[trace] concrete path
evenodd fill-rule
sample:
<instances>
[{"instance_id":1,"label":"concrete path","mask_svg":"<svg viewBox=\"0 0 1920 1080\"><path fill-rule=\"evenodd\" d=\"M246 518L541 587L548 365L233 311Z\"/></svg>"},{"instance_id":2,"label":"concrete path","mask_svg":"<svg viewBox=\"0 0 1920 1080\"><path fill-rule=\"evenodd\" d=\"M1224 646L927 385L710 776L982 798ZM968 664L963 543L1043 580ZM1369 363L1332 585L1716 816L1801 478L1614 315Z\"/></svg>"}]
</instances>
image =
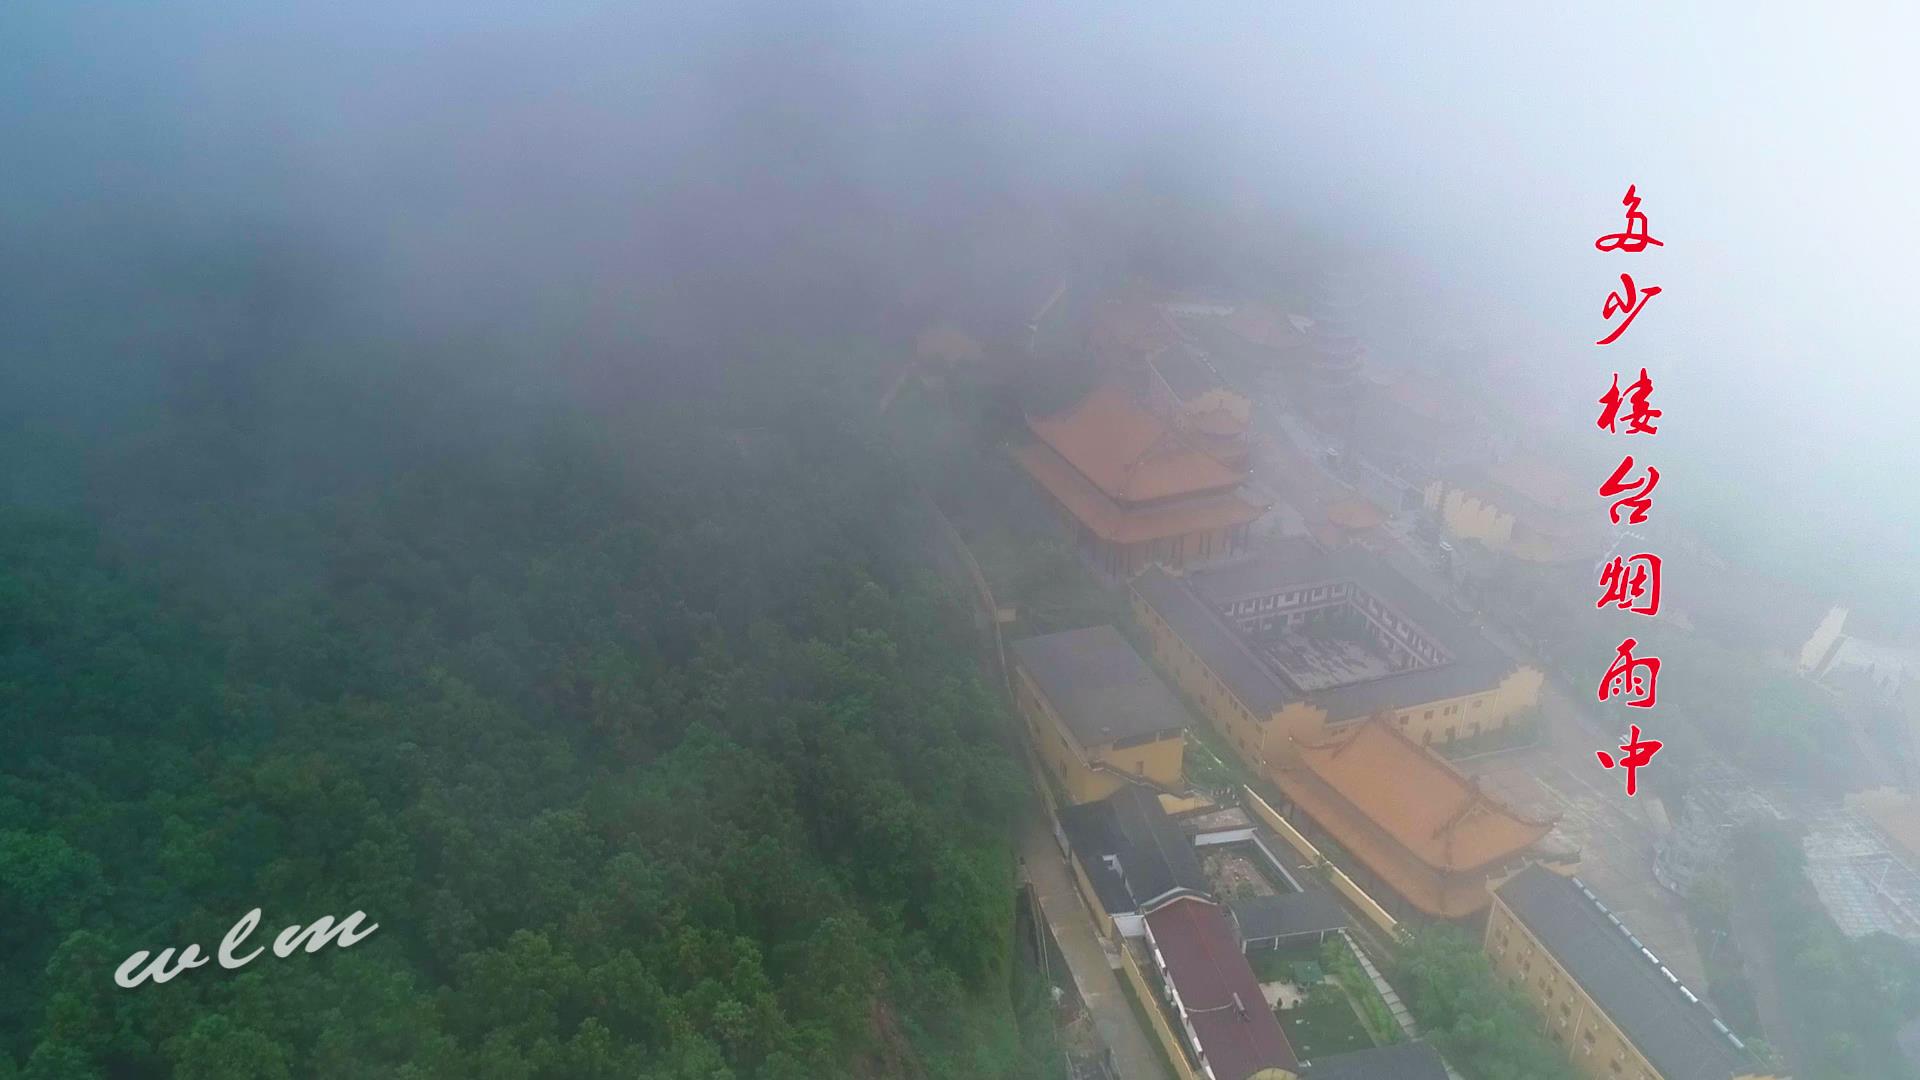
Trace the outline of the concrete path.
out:
<instances>
[{"instance_id":1,"label":"concrete path","mask_svg":"<svg viewBox=\"0 0 1920 1080\"><path fill-rule=\"evenodd\" d=\"M1418 1026L1399 996L1378 970L1365 950L1346 931L1342 931L1356 959L1379 993L1393 1018L1409 1040L1419 1039L1420 1034ZM1444 1059L1442 1063L1450 1080L1464 1080Z\"/></svg>"},{"instance_id":2,"label":"concrete path","mask_svg":"<svg viewBox=\"0 0 1920 1080\"><path fill-rule=\"evenodd\" d=\"M1103 941L1076 890L1071 871L1051 831L1050 820L1043 809L1035 809L1025 828L1021 843L1025 871L1054 936L1070 968L1073 981L1111 1055L1120 1080L1172 1080L1161 1052L1139 1021L1117 970L1118 958Z\"/></svg>"}]
</instances>

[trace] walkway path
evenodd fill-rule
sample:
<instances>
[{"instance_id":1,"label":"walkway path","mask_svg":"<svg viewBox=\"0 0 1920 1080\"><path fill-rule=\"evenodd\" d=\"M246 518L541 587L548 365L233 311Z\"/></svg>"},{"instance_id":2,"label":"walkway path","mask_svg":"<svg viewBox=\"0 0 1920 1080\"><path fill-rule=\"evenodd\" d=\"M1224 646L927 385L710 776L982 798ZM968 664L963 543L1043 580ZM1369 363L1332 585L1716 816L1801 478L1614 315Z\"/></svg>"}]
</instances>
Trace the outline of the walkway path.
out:
<instances>
[{"instance_id":1,"label":"walkway path","mask_svg":"<svg viewBox=\"0 0 1920 1080\"><path fill-rule=\"evenodd\" d=\"M1024 830L1021 847L1028 878L1054 936L1067 961L1075 986L1111 1056L1120 1080L1171 1080L1160 1049L1145 1034L1117 971L1118 958L1097 933L1074 884L1071 871L1053 835L1045 809L1035 807Z\"/></svg>"},{"instance_id":2,"label":"walkway path","mask_svg":"<svg viewBox=\"0 0 1920 1080\"><path fill-rule=\"evenodd\" d=\"M1397 993L1384 978L1365 951L1346 930L1342 932L1347 938L1351 951L1387 1006L1392 1017L1409 1040L1419 1039L1418 1026ZM1464 1080L1449 1064L1442 1061L1450 1080Z\"/></svg>"}]
</instances>

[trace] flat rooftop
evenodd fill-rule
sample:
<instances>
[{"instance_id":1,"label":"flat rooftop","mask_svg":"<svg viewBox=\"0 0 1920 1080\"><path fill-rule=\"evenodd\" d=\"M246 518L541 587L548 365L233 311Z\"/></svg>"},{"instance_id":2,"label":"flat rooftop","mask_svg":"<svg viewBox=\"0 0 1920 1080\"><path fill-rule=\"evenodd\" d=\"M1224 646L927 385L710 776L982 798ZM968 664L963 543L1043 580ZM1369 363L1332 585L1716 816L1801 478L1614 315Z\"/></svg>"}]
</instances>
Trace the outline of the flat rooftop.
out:
<instances>
[{"instance_id":1,"label":"flat rooftop","mask_svg":"<svg viewBox=\"0 0 1920 1080\"><path fill-rule=\"evenodd\" d=\"M1113 626L1097 626L1024 639L1009 646L1019 667L1032 679L1055 712L1083 746L1100 746L1128 739L1178 732L1186 726L1186 709Z\"/></svg>"}]
</instances>

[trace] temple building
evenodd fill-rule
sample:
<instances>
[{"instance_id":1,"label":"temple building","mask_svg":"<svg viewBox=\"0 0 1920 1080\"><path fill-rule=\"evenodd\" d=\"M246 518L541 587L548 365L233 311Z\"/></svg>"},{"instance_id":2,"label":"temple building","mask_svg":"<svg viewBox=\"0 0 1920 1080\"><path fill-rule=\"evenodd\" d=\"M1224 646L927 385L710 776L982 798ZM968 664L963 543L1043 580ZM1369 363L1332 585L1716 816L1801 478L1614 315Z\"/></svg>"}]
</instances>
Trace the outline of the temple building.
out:
<instances>
[{"instance_id":1,"label":"temple building","mask_svg":"<svg viewBox=\"0 0 1920 1080\"><path fill-rule=\"evenodd\" d=\"M1518 663L1379 559L1356 547L1329 551L1297 538L1254 556L1178 575L1153 567L1132 584L1133 613L1153 642L1153 656L1242 758L1278 786L1291 805L1358 859L1362 870L1415 910L1437 917L1465 917L1487 906L1485 880L1545 837L1552 823L1522 818L1486 795L1426 747L1501 730L1536 706L1542 672Z\"/></svg>"},{"instance_id":2,"label":"temple building","mask_svg":"<svg viewBox=\"0 0 1920 1080\"><path fill-rule=\"evenodd\" d=\"M1307 414L1321 427L1344 444L1352 439L1361 394L1365 349L1356 335L1358 320L1357 288L1352 274L1333 271L1325 276L1308 304L1312 323L1306 362L1301 373L1300 391Z\"/></svg>"},{"instance_id":3,"label":"temple building","mask_svg":"<svg viewBox=\"0 0 1920 1080\"><path fill-rule=\"evenodd\" d=\"M1250 525L1270 508L1241 491L1248 473L1195 446L1193 438L1150 412L1119 387L1103 384L1071 409L1049 416L1027 418L1033 439L1014 449L1016 459L1063 513L1081 550L1099 571L1115 577L1130 577L1155 562L1174 567L1223 558L1245 550Z\"/></svg>"},{"instance_id":4,"label":"temple building","mask_svg":"<svg viewBox=\"0 0 1920 1080\"><path fill-rule=\"evenodd\" d=\"M1546 1020L1549 1033L1579 1072L1596 1080L1784 1080L1759 1065L1756 1058L1695 993L1684 985L1583 882L1532 864L1496 888L1483 943L1496 971L1530 999Z\"/></svg>"},{"instance_id":5,"label":"temple building","mask_svg":"<svg viewBox=\"0 0 1920 1080\"><path fill-rule=\"evenodd\" d=\"M1029 638L1012 643L1015 701L1027 724L1035 750L1072 804L1101 800L1134 783L1168 790L1182 788L1184 732L1188 715L1184 707L1113 626L1099 626Z\"/></svg>"},{"instance_id":6,"label":"temple building","mask_svg":"<svg viewBox=\"0 0 1920 1080\"><path fill-rule=\"evenodd\" d=\"M1269 770L1289 805L1282 810L1292 819L1301 815L1355 858L1364 870L1360 875L1386 887L1375 896L1400 901L1423 914L1438 918L1467 918L1488 906L1487 880L1520 861L1551 829L1553 822L1526 818L1480 790L1476 784L1429 750L1412 742L1385 718L1377 718L1301 746L1297 761Z\"/></svg>"}]
</instances>

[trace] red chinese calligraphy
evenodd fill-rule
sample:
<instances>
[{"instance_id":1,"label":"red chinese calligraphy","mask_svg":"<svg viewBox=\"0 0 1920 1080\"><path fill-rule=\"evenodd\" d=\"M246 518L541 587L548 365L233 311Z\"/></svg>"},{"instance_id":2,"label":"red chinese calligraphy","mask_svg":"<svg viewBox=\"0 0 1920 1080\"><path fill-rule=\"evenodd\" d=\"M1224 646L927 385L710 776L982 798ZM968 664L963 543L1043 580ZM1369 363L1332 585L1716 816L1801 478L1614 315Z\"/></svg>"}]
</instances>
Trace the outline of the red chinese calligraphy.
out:
<instances>
[{"instance_id":1,"label":"red chinese calligraphy","mask_svg":"<svg viewBox=\"0 0 1920 1080\"><path fill-rule=\"evenodd\" d=\"M1622 754L1618 761L1606 751L1595 751L1596 755L1605 768L1612 769L1617 765L1626 769L1626 794L1631 797L1637 794L1637 768L1647 766L1663 745L1662 741L1641 738L1641 730L1637 724L1630 726L1630 739L1619 747Z\"/></svg>"},{"instance_id":2,"label":"red chinese calligraphy","mask_svg":"<svg viewBox=\"0 0 1920 1080\"><path fill-rule=\"evenodd\" d=\"M1626 508L1631 512L1627 523L1636 524L1645 521L1652 502L1650 495L1657 485L1660 474L1657 468L1647 465L1643 476L1636 480L1628 481L1626 476L1633 467L1633 458L1628 454L1598 490L1600 497L1609 498L1618 495L1626 496L1614 501L1609 509L1610 521L1620 525L1622 508Z\"/></svg>"},{"instance_id":3,"label":"red chinese calligraphy","mask_svg":"<svg viewBox=\"0 0 1920 1080\"><path fill-rule=\"evenodd\" d=\"M1638 643L1636 639L1628 637L1617 648L1616 657L1598 686L1597 699L1603 703L1614 697L1637 695L1624 702L1630 707L1651 708L1656 704L1660 660L1656 657L1635 657L1632 650Z\"/></svg>"},{"instance_id":4,"label":"red chinese calligraphy","mask_svg":"<svg viewBox=\"0 0 1920 1080\"><path fill-rule=\"evenodd\" d=\"M1604 591L1595 608L1613 607L1651 617L1659 612L1661 591L1661 558L1649 553L1638 553L1623 559L1616 556L1602 566L1599 584Z\"/></svg>"},{"instance_id":5,"label":"red chinese calligraphy","mask_svg":"<svg viewBox=\"0 0 1920 1080\"><path fill-rule=\"evenodd\" d=\"M1630 185L1621 203L1627 208L1627 227L1625 232L1605 235L1596 240L1595 245L1600 252L1618 250L1633 253L1641 252L1648 246L1664 246L1662 241L1652 238L1648 232L1648 217L1638 209L1641 201L1636 194L1636 185Z\"/></svg>"},{"instance_id":6,"label":"red chinese calligraphy","mask_svg":"<svg viewBox=\"0 0 1920 1080\"><path fill-rule=\"evenodd\" d=\"M1609 345L1619 338L1651 299L1663 290L1658 286L1649 286L1644 289L1637 289L1631 275L1622 273L1621 278L1624 294L1618 291L1610 293L1603 307L1603 316L1607 321L1624 312L1627 317L1609 335L1597 341L1596 345Z\"/></svg>"},{"instance_id":7,"label":"red chinese calligraphy","mask_svg":"<svg viewBox=\"0 0 1920 1080\"><path fill-rule=\"evenodd\" d=\"M1662 411L1651 407L1649 401L1653 386L1646 368L1642 367L1638 377L1623 394L1618 384L1618 372L1614 373L1611 388L1597 401L1605 407L1596 423L1598 427L1611 433L1620 433L1617 426L1624 420L1627 434L1645 433L1656 434L1657 430L1652 421L1662 416ZM1620 414L1623 404L1628 411L1623 419Z\"/></svg>"}]
</instances>

